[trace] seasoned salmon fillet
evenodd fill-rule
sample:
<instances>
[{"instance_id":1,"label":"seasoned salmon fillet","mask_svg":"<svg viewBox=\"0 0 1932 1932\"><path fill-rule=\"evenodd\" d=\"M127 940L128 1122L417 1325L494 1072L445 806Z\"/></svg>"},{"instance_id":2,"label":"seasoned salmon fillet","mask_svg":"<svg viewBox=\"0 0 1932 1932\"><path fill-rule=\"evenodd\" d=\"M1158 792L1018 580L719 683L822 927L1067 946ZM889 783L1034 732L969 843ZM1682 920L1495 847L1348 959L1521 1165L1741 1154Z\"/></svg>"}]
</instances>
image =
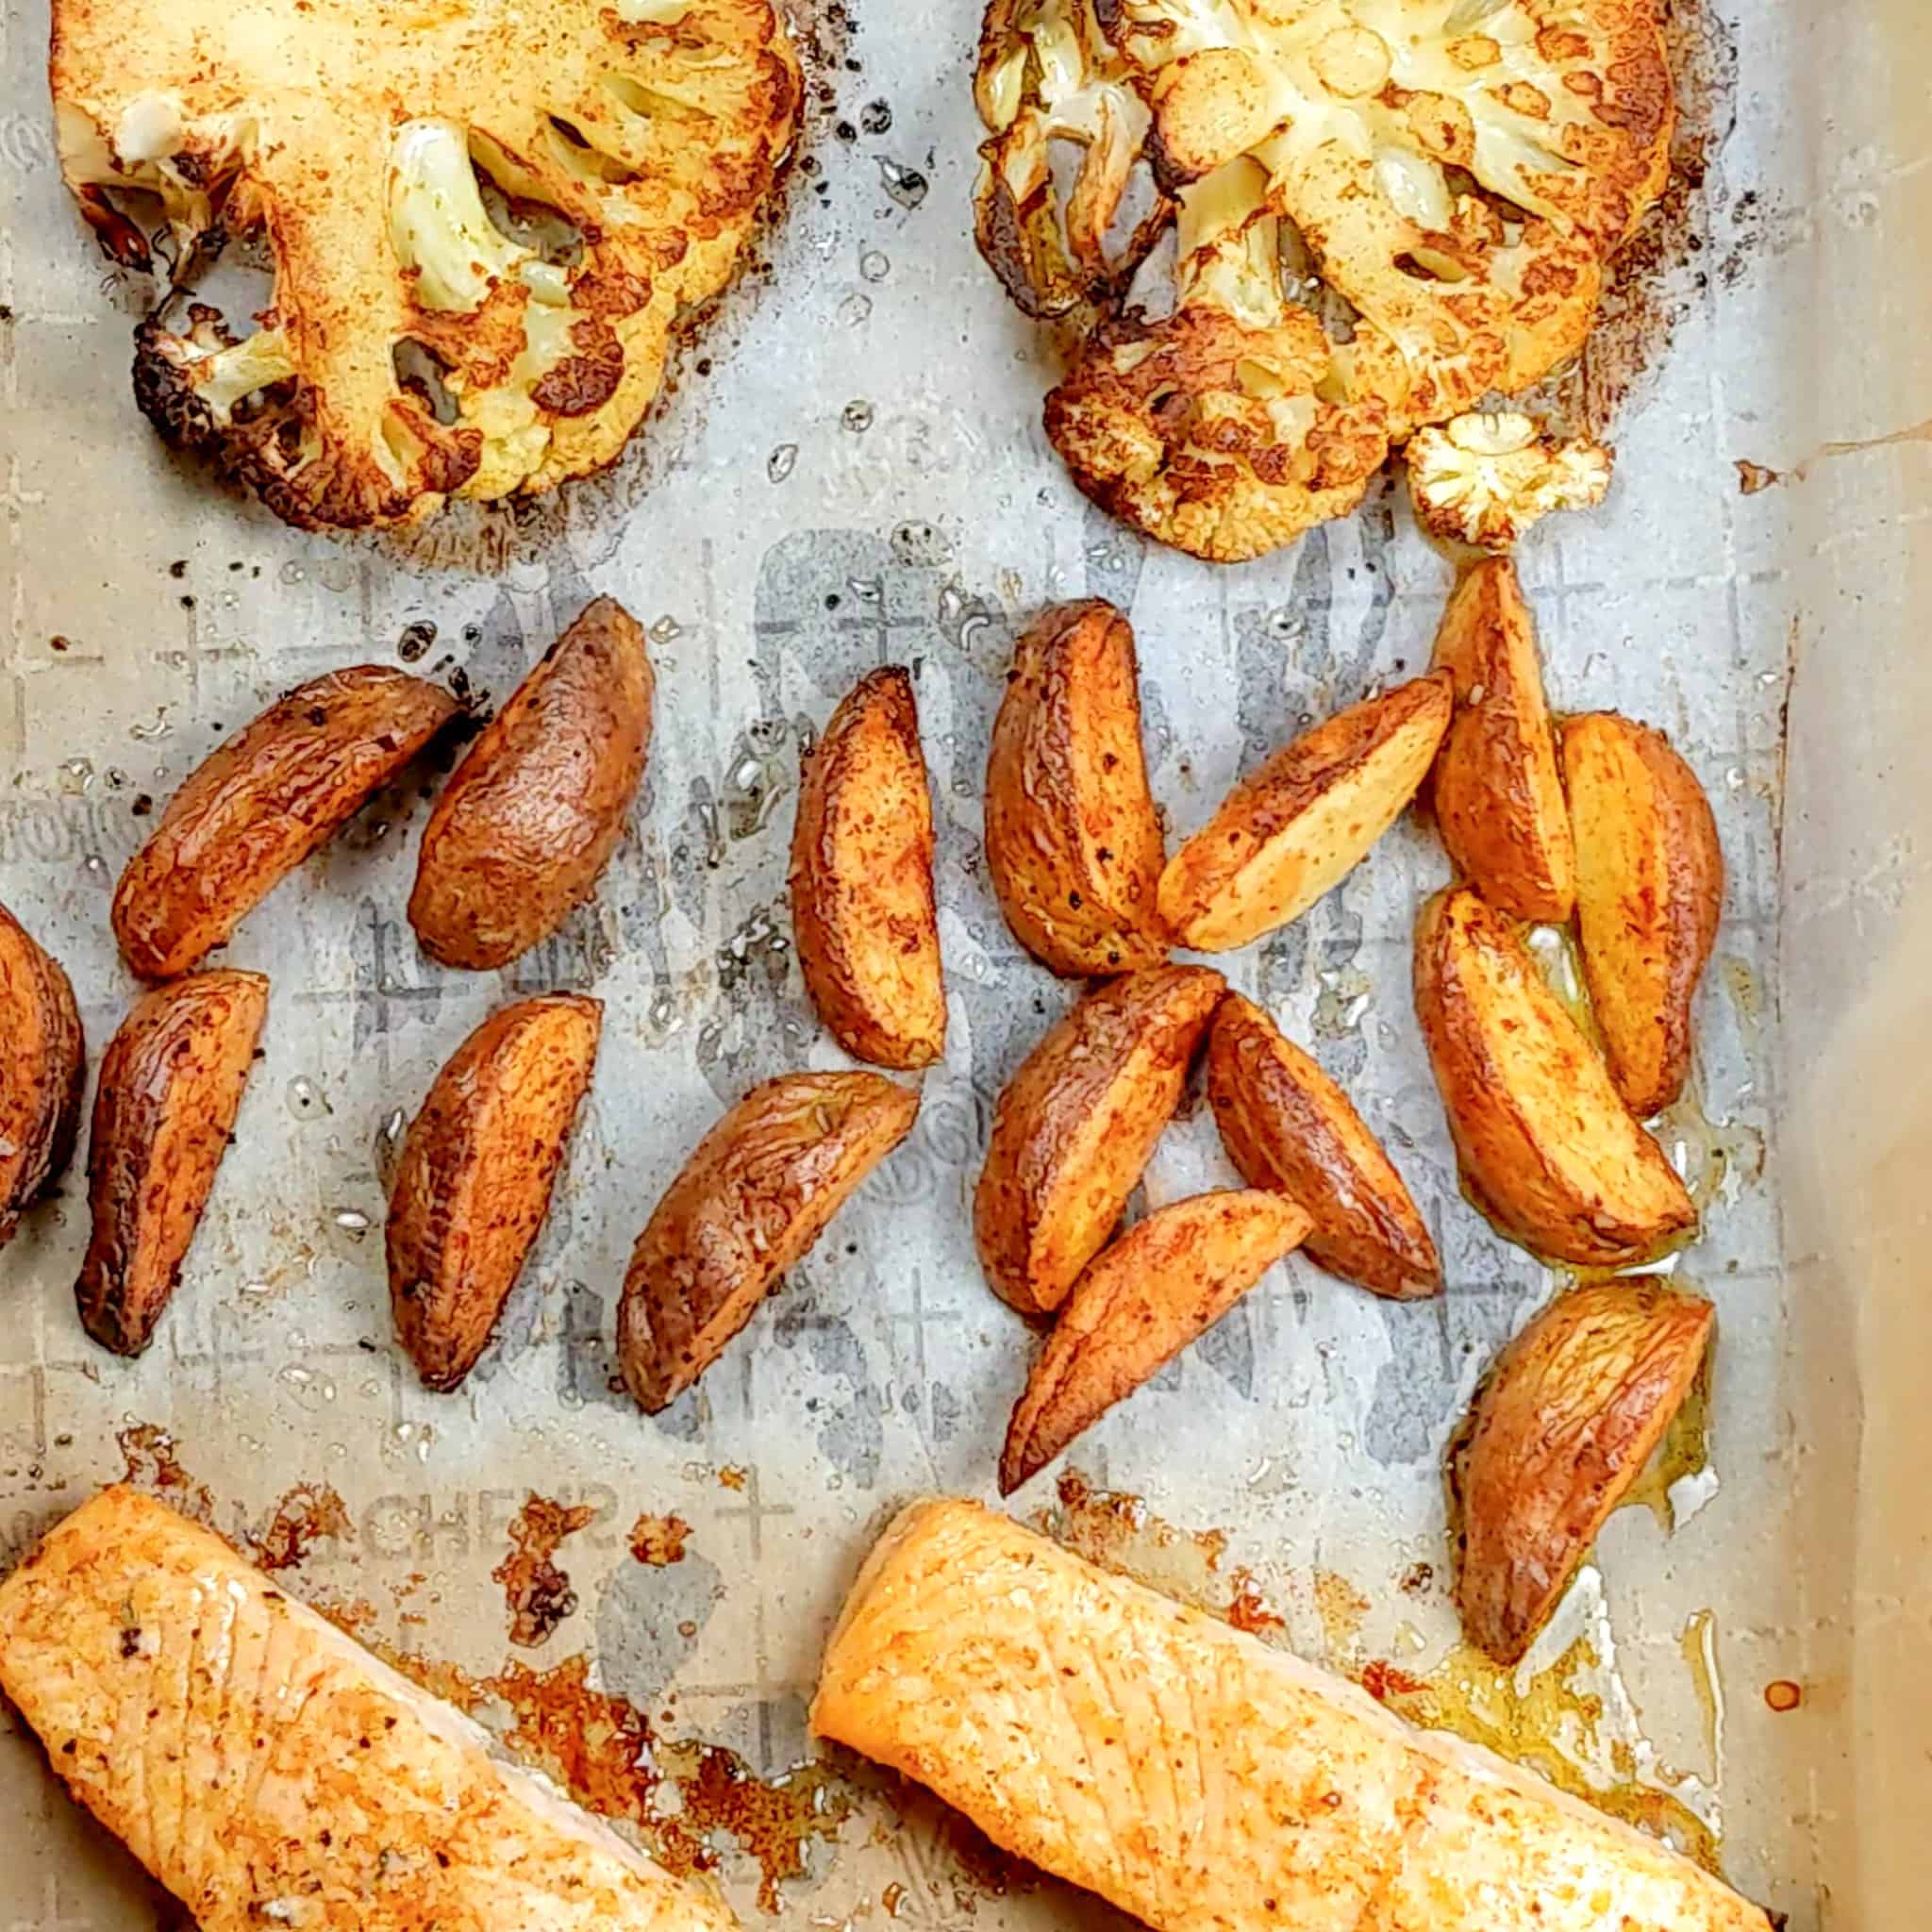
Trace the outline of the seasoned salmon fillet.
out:
<instances>
[{"instance_id":1,"label":"seasoned salmon fillet","mask_svg":"<svg viewBox=\"0 0 1932 1932\"><path fill-rule=\"evenodd\" d=\"M104 1491L59 1524L0 1588L0 1684L41 1738L65 1784L211 1932L730 1932L736 1922L722 1902L671 1875L529 1775L494 1761L482 1730L449 1706L423 1692L239 1557L222 1539L148 1497L120 1486Z\"/></svg>"},{"instance_id":2,"label":"seasoned salmon fillet","mask_svg":"<svg viewBox=\"0 0 1932 1932\"><path fill-rule=\"evenodd\" d=\"M1085 1560L978 1505L939 1499L906 1509L869 1557L831 1639L812 1712L814 1729L928 1786L1005 1848L1100 1894L1162 1932L1768 1932L1767 1916L1675 1852L1458 1739L1407 1726L1354 1686Z\"/></svg>"}]
</instances>

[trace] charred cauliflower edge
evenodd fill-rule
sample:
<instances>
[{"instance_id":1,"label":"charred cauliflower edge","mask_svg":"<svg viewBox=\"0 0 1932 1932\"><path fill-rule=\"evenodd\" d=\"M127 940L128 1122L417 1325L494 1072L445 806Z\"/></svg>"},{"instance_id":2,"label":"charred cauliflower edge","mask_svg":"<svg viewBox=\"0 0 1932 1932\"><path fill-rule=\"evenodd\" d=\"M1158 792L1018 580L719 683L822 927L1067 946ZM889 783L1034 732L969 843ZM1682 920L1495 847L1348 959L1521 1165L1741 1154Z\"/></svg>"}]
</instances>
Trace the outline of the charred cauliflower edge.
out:
<instances>
[{"instance_id":1,"label":"charred cauliflower edge","mask_svg":"<svg viewBox=\"0 0 1932 1932\"><path fill-rule=\"evenodd\" d=\"M546 490L613 461L657 393L673 325L727 282L794 138L800 93L797 59L772 0L478 1L402 21L383 0L270 0L245 18L198 3L136 12L132 0L55 0L50 72L64 176L106 249L125 267L158 272L149 241L108 192L133 189L158 195L171 245L163 300L136 331L135 398L168 441L205 448L292 525L348 529L419 523L454 495L487 500ZM246 335L189 292L197 267L232 238L260 234L274 263L273 299ZM503 195L514 234L491 218L482 183Z\"/></svg>"},{"instance_id":2,"label":"charred cauliflower edge","mask_svg":"<svg viewBox=\"0 0 1932 1932\"><path fill-rule=\"evenodd\" d=\"M1020 308L1039 318L1067 318L1085 340L1046 408L1047 432L1087 494L1154 537L1219 561L1256 556L1353 507L1391 443L1536 383L1579 349L1595 320L1605 264L1659 194L1667 175L1673 88L1653 0L989 0L974 93L988 129L974 205L979 249ZM1255 273L1274 292L1234 310L1201 292L1196 216L1205 197L1217 233L1241 235ZM1178 227L1175 312L1161 323L1122 308L1135 274L1170 226ZM1136 163L1145 160L1155 196L1150 212L1123 221ZM1050 161L1056 142L1082 151L1063 209ZM1308 307L1285 299L1279 260L1304 270ZM1273 345L1267 358L1250 357L1257 326ZM1269 369L1263 397L1246 362Z\"/></svg>"}]
</instances>

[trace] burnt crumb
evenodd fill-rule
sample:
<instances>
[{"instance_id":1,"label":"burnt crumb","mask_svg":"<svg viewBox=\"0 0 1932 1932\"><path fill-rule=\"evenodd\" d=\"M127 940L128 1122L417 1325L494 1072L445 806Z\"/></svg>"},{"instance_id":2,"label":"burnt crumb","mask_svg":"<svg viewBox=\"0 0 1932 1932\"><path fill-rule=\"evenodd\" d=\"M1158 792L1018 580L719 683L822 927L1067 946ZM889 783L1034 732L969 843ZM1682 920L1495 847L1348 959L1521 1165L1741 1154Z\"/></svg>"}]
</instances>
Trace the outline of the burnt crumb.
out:
<instances>
[{"instance_id":1,"label":"burnt crumb","mask_svg":"<svg viewBox=\"0 0 1932 1932\"><path fill-rule=\"evenodd\" d=\"M184 594L178 599L181 609L191 611L196 608L196 601L192 594Z\"/></svg>"},{"instance_id":2,"label":"burnt crumb","mask_svg":"<svg viewBox=\"0 0 1932 1932\"><path fill-rule=\"evenodd\" d=\"M478 625L471 624L463 626L461 637L464 643L472 645L481 642L483 635L482 627Z\"/></svg>"},{"instance_id":3,"label":"burnt crumb","mask_svg":"<svg viewBox=\"0 0 1932 1932\"><path fill-rule=\"evenodd\" d=\"M797 163L799 173L809 177L818 174L820 165L816 158L810 155L805 155Z\"/></svg>"},{"instance_id":4,"label":"burnt crumb","mask_svg":"<svg viewBox=\"0 0 1932 1932\"><path fill-rule=\"evenodd\" d=\"M842 142L851 143L857 141L857 129L850 121L841 120L835 125L833 131L835 138Z\"/></svg>"},{"instance_id":5,"label":"burnt crumb","mask_svg":"<svg viewBox=\"0 0 1932 1932\"><path fill-rule=\"evenodd\" d=\"M891 128L893 118L890 105L883 99L875 99L865 106L860 114L860 125L866 135L882 136Z\"/></svg>"},{"instance_id":6,"label":"burnt crumb","mask_svg":"<svg viewBox=\"0 0 1932 1932\"><path fill-rule=\"evenodd\" d=\"M243 561L239 559L231 561L227 567L230 574L240 574L245 567Z\"/></svg>"},{"instance_id":7,"label":"burnt crumb","mask_svg":"<svg viewBox=\"0 0 1932 1932\"><path fill-rule=\"evenodd\" d=\"M827 611L833 611L839 608L841 601L840 595L835 592L826 594L824 601L824 607Z\"/></svg>"},{"instance_id":8,"label":"burnt crumb","mask_svg":"<svg viewBox=\"0 0 1932 1932\"><path fill-rule=\"evenodd\" d=\"M130 809L135 817L146 817L152 812L154 804L152 796L144 792L138 795L131 801Z\"/></svg>"},{"instance_id":9,"label":"burnt crumb","mask_svg":"<svg viewBox=\"0 0 1932 1932\"><path fill-rule=\"evenodd\" d=\"M425 656L434 643L437 637L437 625L427 620L415 620L405 625L400 635L397 645L397 655L404 662L415 662Z\"/></svg>"},{"instance_id":10,"label":"burnt crumb","mask_svg":"<svg viewBox=\"0 0 1932 1932\"><path fill-rule=\"evenodd\" d=\"M166 567L169 576L179 581L185 577L188 568L187 558L176 558Z\"/></svg>"},{"instance_id":11,"label":"burnt crumb","mask_svg":"<svg viewBox=\"0 0 1932 1932\"><path fill-rule=\"evenodd\" d=\"M10 304L0 304L0 325L10 324L15 320L15 312Z\"/></svg>"},{"instance_id":12,"label":"burnt crumb","mask_svg":"<svg viewBox=\"0 0 1932 1932\"><path fill-rule=\"evenodd\" d=\"M71 649L71 641L63 635L56 634L49 639L49 648L58 654L64 654Z\"/></svg>"},{"instance_id":13,"label":"burnt crumb","mask_svg":"<svg viewBox=\"0 0 1932 1932\"><path fill-rule=\"evenodd\" d=\"M123 1659L131 1659L139 1655L142 1637L141 1628L129 1624L122 1629L120 1635L120 1650Z\"/></svg>"}]
</instances>

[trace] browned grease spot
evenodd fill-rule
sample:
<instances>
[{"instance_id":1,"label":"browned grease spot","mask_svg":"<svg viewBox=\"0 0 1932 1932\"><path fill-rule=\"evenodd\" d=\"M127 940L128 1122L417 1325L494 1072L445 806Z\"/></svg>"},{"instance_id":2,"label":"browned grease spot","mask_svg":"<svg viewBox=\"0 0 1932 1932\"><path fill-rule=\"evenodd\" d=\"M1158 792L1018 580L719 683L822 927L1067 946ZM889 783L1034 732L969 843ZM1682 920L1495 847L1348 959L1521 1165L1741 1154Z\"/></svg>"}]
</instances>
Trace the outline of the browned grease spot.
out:
<instances>
[{"instance_id":1,"label":"browned grease spot","mask_svg":"<svg viewBox=\"0 0 1932 1932\"><path fill-rule=\"evenodd\" d=\"M1448 1731L1539 1774L1551 1784L1604 1812L1664 1840L1720 1876L1719 1840L1707 1824L1670 1791L1638 1781L1628 1747L1613 1747L1609 1755L1618 1781L1607 1785L1591 1775L1571 1753L1574 1747L1586 1758L1596 1753L1604 1712L1601 1697L1577 1681L1599 1664L1589 1641L1579 1638L1558 1659L1519 1688L1516 1670L1497 1664L1469 1645L1457 1644L1424 1677L1379 1659L1353 1674L1369 1693L1400 1717L1425 1728Z\"/></svg>"},{"instance_id":2,"label":"browned grease spot","mask_svg":"<svg viewBox=\"0 0 1932 1932\"><path fill-rule=\"evenodd\" d=\"M1337 1572L1317 1568L1312 1578L1315 1606L1321 1621L1329 1662L1340 1666L1357 1650L1362 1624L1372 1606L1349 1579Z\"/></svg>"},{"instance_id":3,"label":"browned grease spot","mask_svg":"<svg viewBox=\"0 0 1932 1932\"><path fill-rule=\"evenodd\" d=\"M639 1516L632 1527L629 1539L630 1553L638 1562L653 1567L665 1567L681 1561L686 1554L686 1542L691 1534L691 1525L675 1514L661 1517L646 1512Z\"/></svg>"},{"instance_id":4,"label":"browned grease spot","mask_svg":"<svg viewBox=\"0 0 1932 1932\"><path fill-rule=\"evenodd\" d=\"M882 1907L888 1916L896 1919L899 1915L900 1907L906 1895L906 1888L903 1883L894 1880L885 1888L881 1897Z\"/></svg>"},{"instance_id":5,"label":"browned grease spot","mask_svg":"<svg viewBox=\"0 0 1932 1932\"><path fill-rule=\"evenodd\" d=\"M804 1875L806 1847L815 1839L833 1840L855 1808L853 1795L830 1766L810 1763L774 1782L758 1778L737 1754L720 1746L658 1737L646 1716L626 1699L591 1687L588 1657L578 1654L542 1670L512 1658L497 1674L484 1677L363 1638L376 1654L423 1688L474 1715L493 1705L507 1707L511 1723L503 1737L510 1750L552 1777L584 1808L634 1826L664 1867L680 1876L712 1869L718 1861L706 1838L728 1833L758 1865L760 1907L774 1914L780 1909L779 1885ZM667 1782L679 1792L681 1809L662 1816L653 1795Z\"/></svg>"},{"instance_id":6,"label":"browned grease spot","mask_svg":"<svg viewBox=\"0 0 1932 1932\"><path fill-rule=\"evenodd\" d=\"M491 1574L504 1588L507 1607L511 1614L510 1641L530 1648L544 1642L561 1622L575 1610L578 1599L566 1575L553 1559L563 1540L591 1522L597 1512L594 1505L565 1506L532 1492L509 1525L510 1551Z\"/></svg>"},{"instance_id":7,"label":"browned grease spot","mask_svg":"<svg viewBox=\"0 0 1932 1932\"><path fill-rule=\"evenodd\" d=\"M1435 1573L1433 1565L1425 1561L1418 1561L1410 1566L1399 1580L1398 1588L1407 1594L1419 1595L1427 1591L1433 1583Z\"/></svg>"},{"instance_id":8,"label":"browned grease spot","mask_svg":"<svg viewBox=\"0 0 1932 1932\"><path fill-rule=\"evenodd\" d=\"M1218 1607L1224 1600L1224 1588L1216 1580L1229 1542L1225 1529L1191 1532L1168 1524L1147 1509L1141 1498L1125 1492L1096 1490L1079 1471L1063 1473L1057 1485L1058 1508L1040 1515L1040 1526L1094 1564L1131 1574L1158 1589L1203 1607Z\"/></svg>"},{"instance_id":9,"label":"browned grease spot","mask_svg":"<svg viewBox=\"0 0 1932 1932\"><path fill-rule=\"evenodd\" d=\"M176 1440L169 1431L153 1423L142 1423L119 1430L116 1440L125 1462L125 1482L159 1496L179 1512L212 1527L215 1515L214 1498L207 1486L192 1479L176 1458Z\"/></svg>"},{"instance_id":10,"label":"browned grease spot","mask_svg":"<svg viewBox=\"0 0 1932 1932\"><path fill-rule=\"evenodd\" d=\"M353 1541L356 1531L340 1492L326 1484L311 1484L293 1487L283 1495L266 1530L252 1541L255 1560L263 1571L277 1572L300 1563L314 1541L325 1537L340 1541Z\"/></svg>"},{"instance_id":11,"label":"browned grease spot","mask_svg":"<svg viewBox=\"0 0 1932 1932\"><path fill-rule=\"evenodd\" d=\"M1751 460L1740 458L1734 461L1739 479L1740 492L1746 496L1757 494L1782 482L1782 473Z\"/></svg>"},{"instance_id":12,"label":"browned grease spot","mask_svg":"<svg viewBox=\"0 0 1932 1932\"><path fill-rule=\"evenodd\" d=\"M1799 1684L1791 1680L1776 1680L1765 1686L1764 1696L1766 1704L1774 1712L1784 1714L1798 1709L1803 1700L1803 1690Z\"/></svg>"},{"instance_id":13,"label":"browned grease spot","mask_svg":"<svg viewBox=\"0 0 1932 1932\"><path fill-rule=\"evenodd\" d=\"M741 1466L729 1465L718 1469L717 1479L722 1487L737 1491L742 1491L746 1486L748 1472Z\"/></svg>"},{"instance_id":14,"label":"browned grease spot","mask_svg":"<svg viewBox=\"0 0 1932 1932\"><path fill-rule=\"evenodd\" d=\"M1226 1621L1235 1628L1252 1634L1285 1629L1285 1620L1271 1607L1249 1569L1241 1568L1233 1573L1233 1594L1225 1611Z\"/></svg>"}]
</instances>

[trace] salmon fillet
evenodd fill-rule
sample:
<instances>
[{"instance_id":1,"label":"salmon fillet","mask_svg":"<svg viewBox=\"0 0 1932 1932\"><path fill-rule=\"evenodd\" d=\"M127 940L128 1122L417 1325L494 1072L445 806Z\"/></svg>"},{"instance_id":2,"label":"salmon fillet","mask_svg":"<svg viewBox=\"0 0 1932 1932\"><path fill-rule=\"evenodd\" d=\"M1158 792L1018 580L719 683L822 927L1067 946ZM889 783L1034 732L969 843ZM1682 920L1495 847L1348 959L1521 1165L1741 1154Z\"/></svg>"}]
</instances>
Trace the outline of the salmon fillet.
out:
<instances>
[{"instance_id":1,"label":"salmon fillet","mask_svg":"<svg viewBox=\"0 0 1932 1932\"><path fill-rule=\"evenodd\" d=\"M1355 1686L1087 1561L978 1505L941 1500L919 1503L900 1515L867 1560L831 1639L812 1712L814 1729L932 1788L1001 1846L1103 1896L1162 1932L1768 1932L1767 1916L1678 1854L1459 1739L1406 1725Z\"/></svg>"},{"instance_id":2,"label":"salmon fillet","mask_svg":"<svg viewBox=\"0 0 1932 1932\"><path fill-rule=\"evenodd\" d=\"M0 1686L20 1708L68 1787L194 1915L204 1932L731 1932L737 1922L720 1901L675 1878L531 1776L495 1762L480 1726L415 1687L251 1566L215 1535L148 1497L118 1486L104 1491L56 1526L0 1589Z\"/></svg>"}]
</instances>

